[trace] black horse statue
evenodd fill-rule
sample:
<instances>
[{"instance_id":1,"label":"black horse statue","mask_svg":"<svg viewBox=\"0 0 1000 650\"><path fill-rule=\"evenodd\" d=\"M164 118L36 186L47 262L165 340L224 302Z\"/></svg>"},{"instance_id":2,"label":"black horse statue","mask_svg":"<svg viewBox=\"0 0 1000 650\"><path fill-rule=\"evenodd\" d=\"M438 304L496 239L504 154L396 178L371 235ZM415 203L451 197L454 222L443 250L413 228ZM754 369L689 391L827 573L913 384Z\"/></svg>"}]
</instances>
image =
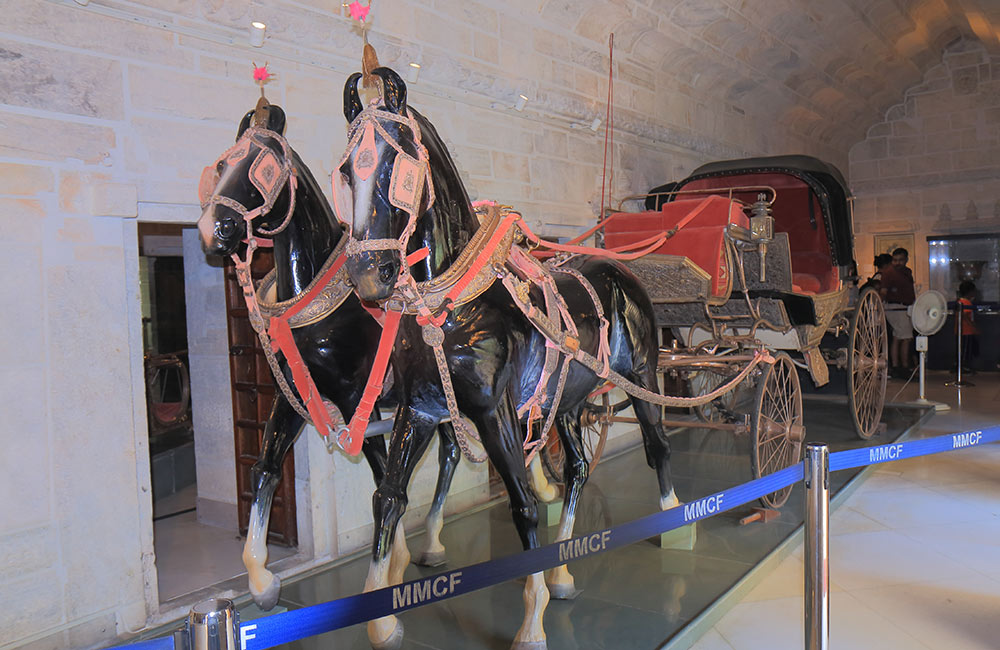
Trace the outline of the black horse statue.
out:
<instances>
[{"instance_id":1,"label":"black horse statue","mask_svg":"<svg viewBox=\"0 0 1000 650\"><path fill-rule=\"evenodd\" d=\"M348 77L344 92L344 114L352 126L351 143L333 182L350 197L352 232L346 267L362 300L385 303L397 290L406 253L411 276L418 284L439 277L460 259L463 248L480 226L458 172L440 136L430 122L406 103L406 86L395 71L384 67L372 71L382 82L381 98L363 108L357 89L360 72ZM494 282L475 299L453 307L439 326L458 409L473 421L490 460L507 487L513 519L525 549L538 546L536 501L528 485L518 407L530 399L543 371L546 340L528 320L501 282ZM450 413L435 357L416 316L403 316L392 358L398 401L385 475L373 498L375 531L366 591L392 585L392 541L407 503L407 486L416 463L432 437L435 426ZM652 304L635 277L617 262L580 256L567 263L593 285L609 324L610 367L642 388L656 392L655 370L658 352ZM602 380L581 364L572 361L555 425L566 452L566 491L558 540L571 538L575 508L588 471L577 422L582 403ZM514 640L514 648L545 648L542 616L551 594L568 598L576 590L565 566L552 571L547 582L541 573L529 575L525 590L526 617ZM669 472L669 444L660 422L660 409L641 400L632 400L641 427L647 460L658 476L662 509L677 505ZM557 284L579 333L580 349L598 355L601 322L593 298L578 280L567 274L557 274ZM410 171L419 163L430 182L414 208L401 209L394 176L398 158ZM402 626L393 615L368 623L369 640L375 648L397 647L402 638Z\"/></svg>"},{"instance_id":2,"label":"black horse statue","mask_svg":"<svg viewBox=\"0 0 1000 650\"><path fill-rule=\"evenodd\" d=\"M237 145L219 159L203 196L206 207L198 223L205 252L216 255L233 255L247 238L247 222L240 213L262 209L251 226L258 232L273 233L276 301L285 302L302 293L316 277L345 233L311 172L283 139L285 117L281 107L267 103L245 115L238 130ZM347 422L352 418L361 397L378 345L381 329L353 293L334 311L316 322L292 329L294 340L321 395L335 405ZM265 430L259 459L253 467L254 497L243 559L248 571L250 592L261 609L272 609L279 595L280 579L265 568L267 557L266 536L272 496L281 477L282 461L303 427L304 418L295 410L281 390L277 392ZM427 519L428 545L421 562L434 565L445 562L444 549L437 535L441 528L444 501L460 456L452 425L443 422L440 431L439 475L435 497ZM269 201L251 179L253 164L267 151L296 178L294 203L290 205L292 183L273 188ZM362 450L372 470L376 486L382 482L387 457L384 436L365 438ZM391 574L400 580L409 557L402 529L393 540L401 558L393 565ZM287 363L282 359L281 367L289 386L293 380Z\"/></svg>"}]
</instances>

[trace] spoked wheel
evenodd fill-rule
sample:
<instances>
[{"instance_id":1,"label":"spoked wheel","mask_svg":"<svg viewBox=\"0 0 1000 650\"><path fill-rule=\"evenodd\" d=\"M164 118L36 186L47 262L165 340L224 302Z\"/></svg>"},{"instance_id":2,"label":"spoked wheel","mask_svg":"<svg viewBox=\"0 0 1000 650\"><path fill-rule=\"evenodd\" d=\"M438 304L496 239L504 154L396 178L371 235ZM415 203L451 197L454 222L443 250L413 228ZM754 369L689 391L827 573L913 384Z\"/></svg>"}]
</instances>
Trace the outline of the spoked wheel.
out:
<instances>
[{"instance_id":1,"label":"spoked wheel","mask_svg":"<svg viewBox=\"0 0 1000 650\"><path fill-rule=\"evenodd\" d=\"M733 412L737 398L737 390L733 389L713 401L692 408L698 419L704 422L723 422L727 420L725 412ZM730 377L710 369L693 371L688 379L691 396L701 396L715 390L721 385L729 381Z\"/></svg>"},{"instance_id":2,"label":"spoked wheel","mask_svg":"<svg viewBox=\"0 0 1000 650\"><path fill-rule=\"evenodd\" d=\"M599 395L587 398L583 406L580 417L580 425L585 457L591 472L595 469L603 451L607 438L613 409L608 392L606 391ZM562 443L554 426L541 453L544 468L552 481L561 485L564 481L565 455Z\"/></svg>"},{"instance_id":3,"label":"spoked wheel","mask_svg":"<svg viewBox=\"0 0 1000 650\"><path fill-rule=\"evenodd\" d=\"M883 410L888 370L887 355L888 346L886 321L881 299L874 289L866 288L860 295L850 323L848 357L848 396L855 429L860 438L868 440L878 431Z\"/></svg>"},{"instance_id":4,"label":"spoked wheel","mask_svg":"<svg viewBox=\"0 0 1000 650\"><path fill-rule=\"evenodd\" d=\"M751 468L754 479L769 474L799 462L802 456L802 449L805 432L803 421L802 398L797 370L787 353L778 353L774 365L764 365L763 375L757 387L754 412L751 417ZM792 485L760 498L765 507L777 509L785 503L792 490Z\"/></svg>"}]
</instances>

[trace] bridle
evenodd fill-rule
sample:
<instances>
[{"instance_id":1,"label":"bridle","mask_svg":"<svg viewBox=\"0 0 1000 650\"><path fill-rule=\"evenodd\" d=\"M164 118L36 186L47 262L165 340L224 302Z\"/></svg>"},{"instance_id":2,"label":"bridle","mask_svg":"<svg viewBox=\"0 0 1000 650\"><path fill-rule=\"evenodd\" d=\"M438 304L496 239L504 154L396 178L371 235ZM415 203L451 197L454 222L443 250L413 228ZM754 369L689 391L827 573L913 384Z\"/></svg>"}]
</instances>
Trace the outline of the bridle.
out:
<instances>
[{"instance_id":1,"label":"bridle","mask_svg":"<svg viewBox=\"0 0 1000 650\"><path fill-rule=\"evenodd\" d=\"M260 235L271 237L281 232L288 226L294 212L297 186L298 181L290 148L286 140L281 134L259 126L248 127L234 145L220 156L213 164L204 168L199 185L199 195L203 211L216 204L222 205L239 214L246 224L247 238L252 247L256 248L253 219L270 212L286 186L290 189L288 211L282 222L275 229L265 229L258 226L256 230ZM218 164L224 161L230 166L239 163L250 154L251 144L257 144L260 150L248 171L248 178L263 196L263 204L250 210L234 199L215 193L220 179ZM279 158L265 139L274 140L281 145L283 156Z\"/></svg>"},{"instance_id":2,"label":"bridle","mask_svg":"<svg viewBox=\"0 0 1000 650\"><path fill-rule=\"evenodd\" d=\"M351 258L365 252L390 250L399 252L401 265L397 287L415 283L409 271L409 265L429 254L425 248L408 258L406 252L421 211L424 188L426 187L428 200L425 208L433 205L435 198L427 151L421 141L421 133L418 123L407 108L405 116L380 109L373 103L360 112L351 123L348 132L349 141L344 154L336 168L338 170L354 155L353 167L355 175L364 181L378 168L378 155L374 136L376 132L397 152L390 177L389 198L390 203L408 214L407 224L398 238L387 238L359 240L350 235L346 248L346 254ZM413 135L413 143L417 152L416 158L407 153L400 144L380 123L379 119L392 121L409 127ZM334 183L334 195L345 190ZM341 197L334 197L337 211L342 202ZM343 221L343 215L337 215Z\"/></svg>"}]
</instances>

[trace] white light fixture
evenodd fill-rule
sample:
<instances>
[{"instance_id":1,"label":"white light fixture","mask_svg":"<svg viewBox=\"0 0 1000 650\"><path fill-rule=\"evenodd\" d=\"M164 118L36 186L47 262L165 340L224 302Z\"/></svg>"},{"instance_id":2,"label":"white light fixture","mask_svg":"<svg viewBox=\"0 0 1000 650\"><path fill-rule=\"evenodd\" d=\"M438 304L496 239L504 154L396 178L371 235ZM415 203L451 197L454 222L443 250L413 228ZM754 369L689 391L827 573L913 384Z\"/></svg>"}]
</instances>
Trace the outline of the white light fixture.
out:
<instances>
[{"instance_id":1,"label":"white light fixture","mask_svg":"<svg viewBox=\"0 0 1000 650\"><path fill-rule=\"evenodd\" d=\"M410 62L409 67L410 69L407 76L407 81L411 83L416 83L418 79L421 68L420 64L416 62Z\"/></svg>"},{"instance_id":2,"label":"white light fixture","mask_svg":"<svg viewBox=\"0 0 1000 650\"><path fill-rule=\"evenodd\" d=\"M256 20L251 22L251 25L249 33L249 44L254 47L262 47L264 41L266 29L265 23Z\"/></svg>"},{"instance_id":3,"label":"white light fixture","mask_svg":"<svg viewBox=\"0 0 1000 650\"><path fill-rule=\"evenodd\" d=\"M589 126L590 130L596 132L602 123L602 119L598 117L595 117Z\"/></svg>"},{"instance_id":4,"label":"white light fixture","mask_svg":"<svg viewBox=\"0 0 1000 650\"><path fill-rule=\"evenodd\" d=\"M528 100L527 96L523 94L519 94L516 102L513 108L519 112L523 110Z\"/></svg>"},{"instance_id":5,"label":"white light fixture","mask_svg":"<svg viewBox=\"0 0 1000 650\"><path fill-rule=\"evenodd\" d=\"M88 5L90 0L75 0L76 3L81 6L86 6Z\"/></svg>"}]
</instances>

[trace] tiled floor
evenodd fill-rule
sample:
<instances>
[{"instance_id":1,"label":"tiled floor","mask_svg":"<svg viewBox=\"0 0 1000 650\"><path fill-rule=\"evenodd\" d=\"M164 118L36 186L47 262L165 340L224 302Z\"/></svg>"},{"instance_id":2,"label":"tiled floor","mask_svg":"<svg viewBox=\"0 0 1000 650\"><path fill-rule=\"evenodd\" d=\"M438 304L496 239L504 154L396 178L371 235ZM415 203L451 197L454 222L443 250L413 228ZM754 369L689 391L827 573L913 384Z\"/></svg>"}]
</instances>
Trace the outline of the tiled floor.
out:
<instances>
[{"instance_id":1,"label":"tiled floor","mask_svg":"<svg viewBox=\"0 0 1000 650\"><path fill-rule=\"evenodd\" d=\"M992 445L882 465L831 517L831 647L855 650L929 649L933 650L1000 649L1000 446ZM803 647L802 560L800 548L718 621L692 648L696 650L768 650ZM933 374L928 382L928 397L950 404L953 410L939 413L913 437L933 436L1000 424L1000 376L995 373L971 377L977 386L962 389L960 407L958 389L942 387L943 375ZM913 399L918 392L915 385L905 387L899 399ZM890 398L903 383L889 382Z\"/></svg>"},{"instance_id":2,"label":"tiled floor","mask_svg":"<svg viewBox=\"0 0 1000 650\"><path fill-rule=\"evenodd\" d=\"M186 512L195 505L196 486L192 485L174 494L159 500L154 505L154 543L158 581L158 592L161 603L246 573L242 560L243 538L231 531L199 523L195 512ZM295 550L269 544L269 561L276 561L294 554Z\"/></svg>"}]
</instances>

